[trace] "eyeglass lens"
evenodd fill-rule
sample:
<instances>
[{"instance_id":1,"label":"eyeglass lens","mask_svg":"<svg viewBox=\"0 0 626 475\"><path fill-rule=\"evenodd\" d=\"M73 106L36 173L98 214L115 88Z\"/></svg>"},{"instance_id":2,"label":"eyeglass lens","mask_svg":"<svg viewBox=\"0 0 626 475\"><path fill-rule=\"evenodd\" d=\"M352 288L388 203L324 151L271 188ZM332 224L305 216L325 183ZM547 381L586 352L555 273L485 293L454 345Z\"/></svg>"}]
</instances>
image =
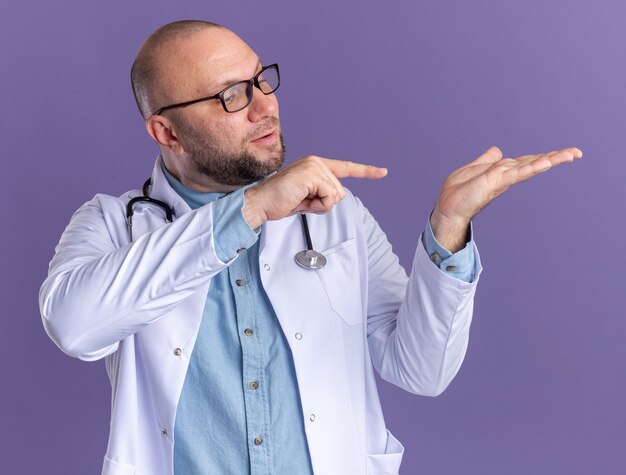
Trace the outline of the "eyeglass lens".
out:
<instances>
[{"instance_id":1,"label":"eyeglass lens","mask_svg":"<svg viewBox=\"0 0 626 475\"><path fill-rule=\"evenodd\" d=\"M228 112L235 112L244 108L252 101L252 85L250 81L246 81L235 84L223 91L222 96L224 106ZM279 75L276 67L271 67L264 70L257 78L259 89L266 95L270 94L278 88L279 84Z\"/></svg>"}]
</instances>

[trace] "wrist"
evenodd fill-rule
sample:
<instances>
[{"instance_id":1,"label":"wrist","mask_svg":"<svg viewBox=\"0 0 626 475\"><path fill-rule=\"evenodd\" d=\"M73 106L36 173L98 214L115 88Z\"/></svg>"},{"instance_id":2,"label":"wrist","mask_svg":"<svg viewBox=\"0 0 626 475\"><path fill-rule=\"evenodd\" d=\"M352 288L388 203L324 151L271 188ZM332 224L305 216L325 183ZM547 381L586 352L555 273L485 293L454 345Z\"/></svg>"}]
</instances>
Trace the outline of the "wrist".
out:
<instances>
[{"instance_id":1,"label":"wrist","mask_svg":"<svg viewBox=\"0 0 626 475\"><path fill-rule=\"evenodd\" d=\"M244 191L244 205L242 209L242 215L252 230L256 230L267 221L265 214L259 204L258 193L254 186Z\"/></svg>"},{"instance_id":2,"label":"wrist","mask_svg":"<svg viewBox=\"0 0 626 475\"><path fill-rule=\"evenodd\" d=\"M430 217L430 224L435 238L442 246L453 254L464 248L467 242L467 238L470 220L452 218L442 213L435 207Z\"/></svg>"}]
</instances>

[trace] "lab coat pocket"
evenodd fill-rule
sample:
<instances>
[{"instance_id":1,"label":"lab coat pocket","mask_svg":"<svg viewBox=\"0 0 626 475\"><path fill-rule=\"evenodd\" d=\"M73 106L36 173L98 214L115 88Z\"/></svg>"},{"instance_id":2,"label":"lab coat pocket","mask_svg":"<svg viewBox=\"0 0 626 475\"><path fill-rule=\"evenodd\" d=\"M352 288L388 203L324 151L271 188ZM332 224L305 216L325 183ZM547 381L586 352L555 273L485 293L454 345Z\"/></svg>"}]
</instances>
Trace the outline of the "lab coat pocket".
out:
<instances>
[{"instance_id":1,"label":"lab coat pocket","mask_svg":"<svg viewBox=\"0 0 626 475\"><path fill-rule=\"evenodd\" d=\"M345 323L351 326L363 323L361 286L360 282L356 239L352 238L321 252L328 260L324 267L315 271L322 284L332 309Z\"/></svg>"},{"instance_id":2,"label":"lab coat pocket","mask_svg":"<svg viewBox=\"0 0 626 475\"><path fill-rule=\"evenodd\" d=\"M387 430L388 441L387 439L387 446L384 454L371 454L367 455L366 460L367 475L398 475L404 451L404 448L400 442Z\"/></svg>"},{"instance_id":3,"label":"lab coat pocket","mask_svg":"<svg viewBox=\"0 0 626 475\"><path fill-rule=\"evenodd\" d=\"M104 461L102 472L102 475L140 475L140 473L135 467L128 465L119 463L112 460L105 456Z\"/></svg>"}]
</instances>

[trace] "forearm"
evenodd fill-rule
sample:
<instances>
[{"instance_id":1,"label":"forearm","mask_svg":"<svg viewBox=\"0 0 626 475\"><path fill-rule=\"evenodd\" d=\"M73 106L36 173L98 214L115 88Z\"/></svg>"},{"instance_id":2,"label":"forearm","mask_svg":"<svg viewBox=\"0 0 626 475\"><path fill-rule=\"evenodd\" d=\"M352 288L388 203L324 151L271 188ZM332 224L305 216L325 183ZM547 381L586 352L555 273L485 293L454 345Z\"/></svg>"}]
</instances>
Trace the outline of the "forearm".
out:
<instances>
[{"instance_id":1,"label":"forearm","mask_svg":"<svg viewBox=\"0 0 626 475\"><path fill-rule=\"evenodd\" d=\"M118 245L112 241L100 209L93 204L88 204L76 213L63 235L50 266L49 276L43 284L40 293L40 309L46 331L62 350L74 356L103 353L109 347L165 314L227 265L216 257L212 235L211 209L207 207L184 215L171 224L164 225L138 238L131 244Z\"/></svg>"},{"instance_id":2,"label":"forearm","mask_svg":"<svg viewBox=\"0 0 626 475\"><path fill-rule=\"evenodd\" d=\"M404 298L400 306L394 326L373 334L370 338L378 341L376 346L382 350L378 355L379 372L383 378L413 393L432 396L440 394L449 384L457 372L463 360L467 346L473 307L473 299L477 280L472 284L461 281L441 271L431 263L429 257L420 242L418 247Z\"/></svg>"},{"instance_id":3,"label":"forearm","mask_svg":"<svg viewBox=\"0 0 626 475\"><path fill-rule=\"evenodd\" d=\"M384 235L372 218L367 216L369 275L368 316L368 342L373 363L382 378L416 394L429 395L439 394L449 383L460 367L466 349L472 313L474 291L480 270L479 256L475 250L474 280L471 284L458 279L434 265L420 240L409 280L399 265Z\"/></svg>"}]
</instances>

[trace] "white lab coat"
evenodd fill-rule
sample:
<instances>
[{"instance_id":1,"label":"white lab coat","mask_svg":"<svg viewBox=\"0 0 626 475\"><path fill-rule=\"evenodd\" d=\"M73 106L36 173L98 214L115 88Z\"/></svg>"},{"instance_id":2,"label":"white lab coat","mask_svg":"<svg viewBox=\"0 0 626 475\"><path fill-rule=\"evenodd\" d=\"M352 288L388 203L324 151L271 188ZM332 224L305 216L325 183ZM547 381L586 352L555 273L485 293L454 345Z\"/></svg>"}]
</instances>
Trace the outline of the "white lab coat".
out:
<instances>
[{"instance_id":1,"label":"white lab coat","mask_svg":"<svg viewBox=\"0 0 626 475\"><path fill-rule=\"evenodd\" d=\"M299 386L304 424L315 475L397 475L404 447L386 429L374 379L374 368L387 380L415 394L438 395L457 373L466 351L476 283L461 282L436 268L419 242L410 280L406 276L383 232L359 200L349 194L330 214L308 216L314 246L325 254L329 263L321 270L305 270L296 264L293 256L305 246L300 220L295 216L267 223L262 228L259 257L262 282L292 351ZM216 257L212 232L212 205L193 210L173 191L163 174L159 158L153 172L151 196L171 205L175 222L166 225L163 212L154 205L136 204L134 219L134 243L129 243L125 219L125 204L140 191L129 192L119 198L100 194L77 210L61 239L40 292L40 307L44 325L51 338L67 354L88 361L105 358L113 392L110 435L102 473L106 475L171 475L176 409L197 335L211 278L229 265Z\"/></svg>"}]
</instances>

